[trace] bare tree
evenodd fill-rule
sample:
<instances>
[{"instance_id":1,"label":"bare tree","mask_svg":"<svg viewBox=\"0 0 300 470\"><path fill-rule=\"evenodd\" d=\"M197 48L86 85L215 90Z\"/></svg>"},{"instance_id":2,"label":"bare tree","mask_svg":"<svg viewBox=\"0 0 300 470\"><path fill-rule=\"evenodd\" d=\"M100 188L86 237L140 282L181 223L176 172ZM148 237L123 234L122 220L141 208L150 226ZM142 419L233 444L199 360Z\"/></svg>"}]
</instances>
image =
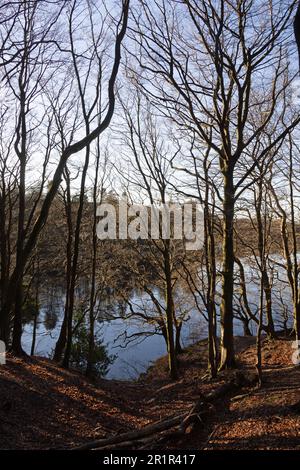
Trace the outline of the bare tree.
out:
<instances>
[{"instance_id":1,"label":"bare tree","mask_svg":"<svg viewBox=\"0 0 300 470\"><path fill-rule=\"evenodd\" d=\"M273 141L260 147L256 161L251 160L251 152L274 116L278 123L285 121L286 111L280 104L292 78L289 74L285 49L289 39L289 31L297 2L273 2L266 4L245 0L234 3L224 0L219 2L173 1L168 2L156 0L153 5L141 0L138 8L131 13L135 21L130 26L134 43L139 54L135 67L139 74L139 82L144 91L154 102L162 114L176 124L178 132L189 133L193 130L200 144L205 144L212 149L212 153L219 161L219 172L222 178L222 185L217 194L222 205L223 231L222 301L221 306L221 368L234 366L233 325L234 243L233 223L236 200L246 188L248 177L267 153L281 145L283 140L300 121L299 115L293 118L282 128L274 126ZM263 119L256 121L257 111L262 112Z\"/></svg>"},{"instance_id":2,"label":"bare tree","mask_svg":"<svg viewBox=\"0 0 300 470\"><path fill-rule=\"evenodd\" d=\"M172 152L171 147L165 142L159 131L159 123L155 118L150 104L144 101L137 89L133 97L132 105L129 100L122 103L123 112L126 119L126 127L124 133L124 142L129 151L130 167L128 179L132 186L134 191L138 190L139 195L151 204L152 208L162 209L171 203L171 196L168 182L172 171L170 164L172 157L168 152ZM141 250L145 250L146 254L142 255L146 262L148 260L156 265L155 271L163 286L165 309L155 297L155 292L147 284L147 279L144 279L144 287L156 306L167 343L170 375L172 379L178 378L176 352L180 351L180 334L182 322L176 316L176 307L174 303L174 292L176 283L175 268L176 258L181 250L175 240L172 240L172 227L169 236L163 237L161 222L159 238L149 237L149 250L145 245L140 246ZM174 338L174 327L177 335ZM152 212L151 217L156 217Z\"/></svg>"},{"instance_id":3,"label":"bare tree","mask_svg":"<svg viewBox=\"0 0 300 470\"><path fill-rule=\"evenodd\" d=\"M17 11L10 17L10 27L7 21L3 27L5 31L10 28L18 35L21 23L23 34L17 42L11 30L4 37L6 54L3 60L6 80L14 91L13 81L17 81L18 94L15 99L19 101L19 115L16 125L16 136L14 148L18 158L20 171L19 180L19 211L17 257L16 263L6 286L5 299L2 305L1 317L8 318L14 305L14 324L13 349L15 353L22 354L21 340L22 328L21 316L22 294L22 280L25 267L36 244L40 233L47 220L51 205L60 185L65 166L70 157L89 147L92 142L108 127L113 115L115 104L114 86L118 73L121 57L121 46L127 27L129 0L123 0L120 19L115 26L114 53L109 72L102 77L101 72L95 80L97 90L102 79L107 85L106 104L103 99L102 107L106 110L101 120L94 128L92 110L96 105L98 96L97 91L89 111L85 107L85 97L81 87L88 86L80 84L77 77L77 89L82 113L79 120L78 112L75 108L75 127L68 131L69 138L65 138L64 146L55 145L55 149L60 152L52 178L52 183L43 200L33 224L28 224L24 233L25 217L24 195L26 172L26 164L28 157L30 137L30 133L38 133L38 125L29 127L28 114L33 97L37 95L46 97L45 88L51 89L51 83L46 83L43 79L47 63L44 59L46 53L51 59L51 64L55 63L54 54L61 53L60 62L70 64L69 57L73 58L73 65L76 74L76 66L77 54L72 45L72 41L66 49L61 48L58 42L53 37L55 23L64 15L68 15L68 11L73 11L78 5L77 1L56 3L57 8L51 15L51 21L43 16L46 27L40 20L40 11L44 3L49 10L53 5L46 2L28 2L24 10L17 7ZM98 61L99 38L105 33L100 26L96 33L91 24L91 53L93 60ZM78 125L78 121L82 119L90 125L85 128L84 136L74 140ZM57 144L56 137L48 135L50 142ZM58 128L56 133L67 132L65 128ZM92 60L88 58L88 64L93 64ZM52 79L52 84L55 88L56 83ZM98 17L102 18L100 10ZM98 34L98 39L92 35ZM81 15L85 14L81 8ZM56 74L52 69L52 76ZM55 117L60 113L58 109ZM92 4L87 1L87 6ZM102 24L104 28L105 18ZM50 103L49 109L53 108ZM84 55L81 50L79 54ZM97 68L101 71L101 66Z\"/></svg>"}]
</instances>

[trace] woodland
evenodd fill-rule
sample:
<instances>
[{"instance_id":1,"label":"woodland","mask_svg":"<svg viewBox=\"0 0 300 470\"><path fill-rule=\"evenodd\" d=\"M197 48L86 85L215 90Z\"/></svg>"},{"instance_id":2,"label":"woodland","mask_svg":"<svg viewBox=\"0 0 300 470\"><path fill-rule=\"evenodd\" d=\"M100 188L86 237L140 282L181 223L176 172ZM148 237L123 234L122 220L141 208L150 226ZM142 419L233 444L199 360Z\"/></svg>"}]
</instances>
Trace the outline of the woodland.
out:
<instances>
[{"instance_id":1,"label":"woodland","mask_svg":"<svg viewBox=\"0 0 300 470\"><path fill-rule=\"evenodd\" d=\"M140 449L255 450L300 449L300 114L300 3L296 0L21 0L0 2L0 449L136 450ZM102 205L114 211L117 229L121 229L121 206L129 209L128 227L143 210L149 220L152 207L191 207L192 231L201 233L202 246L190 249L186 236L175 238L175 215L170 218L170 236L164 236L161 222L156 238L138 226L138 237L99 235L99 222L103 221ZM130 348L135 355L129 366L135 369L134 380L127 374L108 378L119 353ZM121 344L116 355L108 345L105 327L111 327L110 340ZM147 345L144 370L138 367L143 344ZM197 207L203 215L201 229L196 222ZM155 351L158 337L164 354ZM60 313L53 313L58 300Z\"/></svg>"}]
</instances>

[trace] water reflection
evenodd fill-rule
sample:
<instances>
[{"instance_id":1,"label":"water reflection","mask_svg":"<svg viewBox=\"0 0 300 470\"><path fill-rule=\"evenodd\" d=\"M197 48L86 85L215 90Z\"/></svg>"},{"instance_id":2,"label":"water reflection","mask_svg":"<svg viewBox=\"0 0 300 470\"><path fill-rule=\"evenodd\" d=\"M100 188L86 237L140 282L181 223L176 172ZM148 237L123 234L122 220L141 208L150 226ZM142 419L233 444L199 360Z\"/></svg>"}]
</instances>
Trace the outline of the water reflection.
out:
<instances>
[{"instance_id":1,"label":"water reflection","mask_svg":"<svg viewBox=\"0 0 300 470\"><path fill-rule=\"evenodd\" d=\"M134 379L147 369L152 361L167 353L164 339L158 332L154 324L145 324L142 318L134 317L128 318L130 311L127 302L123 299L114 297L112 290L107 289L101 301L95 306L97 313L96 338L100 340L107 351L108 356L116 355L114 362L108 366L107 378L124 379ZM41 293L39 314L37 324L37 335L35 349L35 354L48 357L52 355L60 330L64 312L65 296L64 290L59 286L48 286ZM185 320L182 327L181 338L184 347L191 343L207 337L207 324L204 318L196 308L191 295L178 291L176 302L178 313L184 315ZM280 329L284 323L290 327L292 323L291 310L291 297L284 281L284 269L273 279L273 306L275 326ZM259 280L253 267L248 265L245 270L250 307L254 314L257 313L257 305ZM129 297L130 303L137 309L147 311L149 315L154 308L151 298L146 294L134 290ZM28 319L24 327L23 342L24 349L30 353L33 329L33 322ZM77 300L81 306L87 297L87 286L79 286L77 293ZM236 317L234 321L234 335L244 335L243 323ZM257 327L254 322L250 322L248 326L254 335ZM236 304L240 297L239 287L237 283L235 295ZM164 303L163 298L156 292L159 302ZM217 305L217 314L220 309Z\"/></svg>"}]
</instances>

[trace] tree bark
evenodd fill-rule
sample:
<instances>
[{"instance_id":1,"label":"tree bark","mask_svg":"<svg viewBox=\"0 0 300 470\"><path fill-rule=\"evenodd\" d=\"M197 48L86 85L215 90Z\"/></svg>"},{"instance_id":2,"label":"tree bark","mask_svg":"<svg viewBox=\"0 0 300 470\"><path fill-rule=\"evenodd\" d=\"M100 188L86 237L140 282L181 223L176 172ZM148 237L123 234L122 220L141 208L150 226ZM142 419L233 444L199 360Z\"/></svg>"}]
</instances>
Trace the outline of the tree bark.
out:
<instances>
[{"instance_id":1,"label":"tree bark","mask_svg":"<svg viewBox=\"0 0 300 470\"><path fill-rule=\"evenodd\" d=\"M166 283L165 291L166 303L167 342L168 342L167 349L168 347L168 359L170 376L172 380L176 380L178 377L177 363L176 352L174 342L174 335L173 324L174 312L173 293L170 258L169 249L170 251L170 240L165 240L164 259L164 267Z\"/></svg>"},{"instance_id":2,"label":"tree bark","mask_svg":"<svg viewBox=\"0 0 300 470\"><path fill-rule=\"evenodd\" d=\"M234 272L234 257L233 232L234 210L234 197L233 168L228 167L224 173L224 189L223 212L223 256L222 279L221 323L221 357L219 370L235 367L235 359L233 333L233 294Z\"/></svg>"}]
</instances>

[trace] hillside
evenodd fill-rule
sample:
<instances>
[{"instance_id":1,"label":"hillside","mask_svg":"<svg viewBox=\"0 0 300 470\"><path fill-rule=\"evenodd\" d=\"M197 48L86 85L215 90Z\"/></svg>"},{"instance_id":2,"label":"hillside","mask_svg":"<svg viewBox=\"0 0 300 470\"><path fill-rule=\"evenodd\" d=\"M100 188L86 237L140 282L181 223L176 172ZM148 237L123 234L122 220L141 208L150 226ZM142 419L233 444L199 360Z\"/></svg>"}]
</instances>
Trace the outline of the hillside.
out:
<instances>
[{"instance_id":1,"label":"hillside","mask_svg":"<svg viewBox=\"0 0 300 470\"><path fill-rule=\"evenodd\" d=\"M1 366L0 375L0 437L2 449L32 449L71 448L86 442L127 431L141 428L150 423L187 411L201 394L205 395L228 379L230 372L222 373L217 380L210 382L205 378L205 341L189 348L180 358L182 375L179 381L170 383L167 377L166 358L158 359L154 373L154 367L137 382L122 382L103 380L94 385L76 372L63 370L48 359L36 358L25 361L9 357L6 366ZM291 342L283 339L275 342L264 341L265 384L262 390L245 389L214 404L205 425L199 426L190 434L178 439L169 439L166 448L201 449L300 449L300 370L291 365ZM253 338L236 338L240 368L245 372L253 369L254 357Z\"/></svg>"}]
</instances>

